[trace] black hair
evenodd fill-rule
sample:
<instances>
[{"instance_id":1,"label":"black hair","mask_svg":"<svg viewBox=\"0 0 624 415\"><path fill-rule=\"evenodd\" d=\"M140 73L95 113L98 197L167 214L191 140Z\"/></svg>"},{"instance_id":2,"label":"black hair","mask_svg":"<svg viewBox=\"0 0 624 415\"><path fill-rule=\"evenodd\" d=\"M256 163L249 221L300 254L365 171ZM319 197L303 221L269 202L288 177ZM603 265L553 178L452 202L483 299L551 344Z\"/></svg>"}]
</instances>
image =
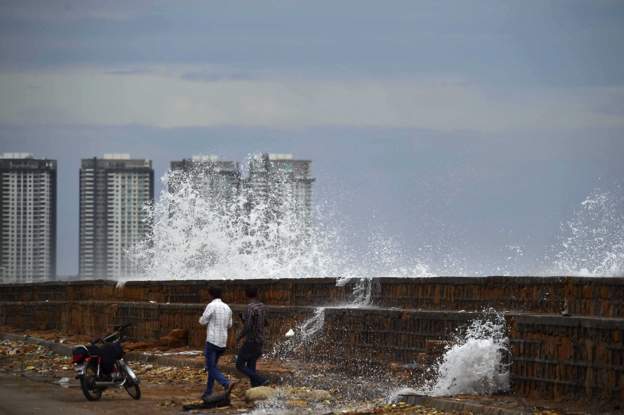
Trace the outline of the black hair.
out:
<instances>
[{"instance_id":1,"label":"black hair","mask_svg":"<svg viewBox=\"0 0 624 415\"><path fill-rule=\"evenodd\" d=\"M222 295L222 288L220 287L210 287L208 290L209 293L213 298L218 299L216 298L221 299Z\"/></svg>"},{"instance_id":2,"label":"black hair","mask_svg":"<svg viewBox=\"0 0 624 415\"><path fill-rule=\"evenodd\" d=\"M248 298L257 298L258 292L258 291L257 287L253 286L249 286L245 288L245 293Z\"/></svg>"}]
</instances>

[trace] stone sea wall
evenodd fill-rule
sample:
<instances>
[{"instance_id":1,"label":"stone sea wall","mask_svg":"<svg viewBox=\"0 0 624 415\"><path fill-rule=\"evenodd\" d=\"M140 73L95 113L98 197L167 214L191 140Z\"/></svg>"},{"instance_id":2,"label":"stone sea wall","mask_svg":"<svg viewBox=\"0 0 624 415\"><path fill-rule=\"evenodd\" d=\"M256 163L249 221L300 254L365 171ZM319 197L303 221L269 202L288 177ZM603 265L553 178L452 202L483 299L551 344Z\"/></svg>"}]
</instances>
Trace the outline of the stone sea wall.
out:
<instances>
[{"instance_id":1,"label":"stone sea wall","mask_svg":"<svg viewBox=\"0 0 624 415\"><path fill-rule=\"evenodd\" d=\"M553 399L624 400L624 278L510 277L457 278L446 277L421 279L375 279L368 288L373 307L348 308L337 306L352 301L358 280L338 287L332 279L311 279L202 281L130 282L121 287L110 281L8 285L0 285L0 324L21 328L56 329L64 332L97 336L115 323L133 322L131 334L136 340L155 340L177 327L188 330L190 346L200 347L204 340L204 330L196 323L207 301L207 288L212 284L224 287L224 300L230 303L236 314L244 309L244 288L250 284L258 285L263 299L269 306L269 343L273 345L284 340L284 333L314 314L314 306L325 306L323 331L319 343L327 358L347 364L410 365L429 362L441 354L441 347L456 328L464 326L484 308L491 307L505 313L511 345L511 370L512 392L519 395ZM235 318L235 327L240 325L239 318Z\"/></svg>"}]
</instances>

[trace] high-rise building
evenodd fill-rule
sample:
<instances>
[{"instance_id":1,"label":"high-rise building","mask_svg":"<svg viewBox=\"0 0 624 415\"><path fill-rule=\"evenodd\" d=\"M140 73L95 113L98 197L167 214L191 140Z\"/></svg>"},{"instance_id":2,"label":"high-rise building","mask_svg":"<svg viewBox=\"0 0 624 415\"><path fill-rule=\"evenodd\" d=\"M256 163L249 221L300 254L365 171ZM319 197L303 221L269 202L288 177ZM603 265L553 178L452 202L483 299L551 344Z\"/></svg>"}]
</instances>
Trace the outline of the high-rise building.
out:
<instances>
[{"instance_id":1,"label":"high-rise building","mask_svg":"<svg viewBox=\"0 0 624 415\"><path fill-rule=\"evenodd\" d=\"M80 176L80 232L79 255L79 275L84 278L109 278L135 275L136 269L126 252L145 237L150 229L147 213L144 208L144 204L153 202L154 192L154 174L151 161L143 159L131 159L128 154L106 154L101 158L82 159L81 163Z\"/></svg>"},{"instance_id":2,"label":"high-rise building","mask_svg":"<svg viewBox=\"0 0 624 415\"><path fill-rule=\"evenodd\" d=\"M0 158L0 282L22 282L52 279L56 276L56 230L57 164L56 160L38 159L27 153L4 153Z\"/></svg>"},{"instance_id":3,"label":"high-rise building","mask_svg":"<svg viewBox=\"0 0 624 415\"><path fill-rule=\"evenodd\" d=\"M180 161L171 161L171 169L172 175L169 182L169 190L174 192L181 179L187 179L203 198L209 201L213 201L218 205L224 206L233 201L238 194L241 182L241 176L240 167L237 162L221 160L215 155L195 155L190 159L184 159Z\"/></svg>"},{"instance_id":4,"label":"high-rise building","mask_svg":"<svg viewBox=\"0 0 624 415\"><path fill-rule=\"evenodd\" d=\"M248 198L252 205L266 204L274 207L277 212L294 214L302 223L309 227L311 222L312 183L316 180L310 176L310 160L295 160L292 154L276 154L262 153L253 156L249 161L248 176L246 183L246 189Z\"/></svg>"}]
</instances>

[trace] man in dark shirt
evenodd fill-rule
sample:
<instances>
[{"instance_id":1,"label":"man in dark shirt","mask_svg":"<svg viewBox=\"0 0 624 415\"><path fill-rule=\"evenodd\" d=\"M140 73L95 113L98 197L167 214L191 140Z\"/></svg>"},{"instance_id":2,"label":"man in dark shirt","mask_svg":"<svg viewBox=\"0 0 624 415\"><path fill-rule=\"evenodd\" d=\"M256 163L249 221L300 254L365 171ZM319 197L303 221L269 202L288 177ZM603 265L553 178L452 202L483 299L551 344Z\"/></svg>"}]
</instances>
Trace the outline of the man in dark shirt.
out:
<instances>
[{"instance_id":1,"label":"man in dark shirt","mask_svg":"<svg viewBox=\"0 0 624 415\"><path fill-rule=\"evenodd\" d=\"M236 367L240 372L249 377L250 381L252 387L267 385L270 381L256 372L256 363L262 354L262 349L265 338L264 332L265 324L265 315L264 304L257 299L257 287L250 286L246 288L246 295L249 300L246 310L243 316L244 327L237 339L239 343L241 339L245 339L239 351L236 363Z\"/></svg>"}]
</instances>

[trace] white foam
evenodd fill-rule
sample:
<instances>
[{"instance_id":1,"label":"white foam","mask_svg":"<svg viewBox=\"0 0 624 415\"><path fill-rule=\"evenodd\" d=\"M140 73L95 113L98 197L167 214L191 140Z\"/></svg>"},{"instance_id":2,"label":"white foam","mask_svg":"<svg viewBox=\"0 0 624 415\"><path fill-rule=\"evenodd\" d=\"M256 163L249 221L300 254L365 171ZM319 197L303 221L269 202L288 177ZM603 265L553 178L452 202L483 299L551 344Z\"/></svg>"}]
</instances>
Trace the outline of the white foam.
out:
<instances>
[{"instance_id":1,"label":"white foam","mask_svg":"<svg viewBox=\"0 0 624 415\"><path fill-rule=\"evenodd\" d=\"M509 342L505 330L505 321L503 316L490 309L484 317L473 321L464 332L456 336L450 347L448 347L434 371L435 375L433 379L420 389L418 393L434 396L444 396L462 394L470 394L483 395L509 390L509 369L504 360L509 355Z\"/></svg>"}]
</instances>

